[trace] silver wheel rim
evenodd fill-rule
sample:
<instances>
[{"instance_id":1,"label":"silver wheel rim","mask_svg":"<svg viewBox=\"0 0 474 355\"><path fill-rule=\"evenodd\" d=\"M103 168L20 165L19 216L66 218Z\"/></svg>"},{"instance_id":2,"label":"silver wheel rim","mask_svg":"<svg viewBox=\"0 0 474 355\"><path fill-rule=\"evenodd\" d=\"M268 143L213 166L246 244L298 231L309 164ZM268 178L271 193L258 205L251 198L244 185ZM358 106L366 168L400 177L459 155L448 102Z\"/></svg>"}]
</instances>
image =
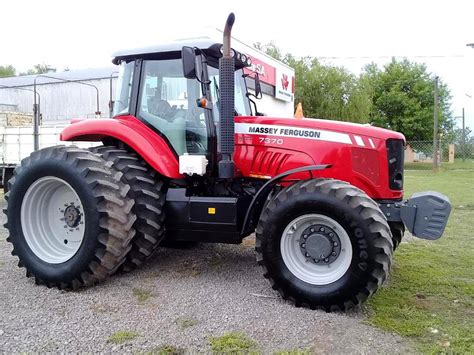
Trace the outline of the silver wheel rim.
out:
<instances>
[{"instance_id":1,"label":"silver wheel rim","mask_svg":"<svg viewBox=\"0 0 474 355\"><path fill-rule=\"evenodd\" d=\"M37 180L29 187L24 196L21 207L21 225L24 237L29 247L36 256L47 263L56 264L65 262L72 258L78 251L84 238L85 222L82 203L74 189L65 181L59 178L51 176L46 176Z\"/></svg>"},{"instance_id":2,"label":"silver wheel rim","mask_svg":"<svg viewBox=\"0 0 474 355\"><path fill-rule=\"evenodd\" d=\"M319 214L306 214L295 219L288 224L283 233L280 244L282 258L286 266L291 273L300 280L313 285L326 285L334 282L340 279L347 271L352 261L352 247L350 239L344 228L335 220L327 216ZM302 232L312 225L323 225L329 227L336 233L340 243L340 252L335 260L329 264L316 264L310 261L301 251L300 245L303 241Z\"/></svg>"}]
</instances>

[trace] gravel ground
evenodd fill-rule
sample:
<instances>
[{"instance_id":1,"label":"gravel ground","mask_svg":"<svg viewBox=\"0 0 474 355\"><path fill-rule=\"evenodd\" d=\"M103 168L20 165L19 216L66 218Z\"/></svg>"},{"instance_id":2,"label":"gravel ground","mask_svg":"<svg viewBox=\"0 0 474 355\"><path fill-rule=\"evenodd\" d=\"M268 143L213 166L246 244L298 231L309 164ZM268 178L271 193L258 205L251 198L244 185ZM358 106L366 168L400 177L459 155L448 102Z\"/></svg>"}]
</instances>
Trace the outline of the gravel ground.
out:
<instances>
[{"instance_id":1,"label":"gravel ground","mask_svg":"<svg viewBox=\"0 0 474 355\"><path fill-rule=\"evenodd\" d=\"M66 292L35 285L33 281L25 277L25 270L17 268L17 258L10 255L10 245L5 241L6 231L0 228L0 352L123 352L151 351L166 345L184 349L188 352L210 352L209 339L233 331L241 332L256 342L258 349L264 353L299 348L310 349L316 353L360 354L401 353L413 352L405 340L363 324L364 316L361 310L347 314L333 314L296 308L282 300L270 287L256 263L251 240L239 246L221 245L202 245L189 250L160 249L155 258L138 271L115 275L102 284L75 292ZM118 345L106 341L117 331L132 331L138 333L137 338Z\"/></svg>"}]
</instances>

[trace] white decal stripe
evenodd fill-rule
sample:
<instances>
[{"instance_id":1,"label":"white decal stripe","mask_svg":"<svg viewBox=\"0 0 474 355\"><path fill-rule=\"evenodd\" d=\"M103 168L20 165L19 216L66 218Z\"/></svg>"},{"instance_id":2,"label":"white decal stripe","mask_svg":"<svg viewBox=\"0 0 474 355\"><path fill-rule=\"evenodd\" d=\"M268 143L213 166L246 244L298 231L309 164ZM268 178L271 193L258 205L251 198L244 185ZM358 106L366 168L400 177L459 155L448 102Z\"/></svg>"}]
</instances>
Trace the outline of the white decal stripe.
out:
<instances>
[{"instance_id":1,"label":"white decal stripe","mask_svg":"<svg viewBox=\"0 0 474 355\"><path fill-rule=\"evenodd\" d=\"M252 124L245 123L235 123L235 133L240 134L247 134L267 136L275 136L297 138L309 139L327 141L348 144L353 144L348 134L331 131L321 130L302 127L297 127L278 125Z\"/></svg>"},{"instance_id":2,"label":"white decal stripe","mask_svg":"<svg viewBox=\"0 0 474 355\"><path fill-rule=\"evenodd\" d=\"M372 139L370 138L369 137L369 142L372 148L375 148L375 145Z\"/></svg>"},{"instance_id":3,"label":"white decal stripe","mask_svg":"<svg viewBox=\"0 0 474 355\"><path fill-rule=\"evenodd\" d=\"M359 136L354 136L356 142L358 146L365 146L365 145L362 138Z\"/></svg>"}]
</instances>

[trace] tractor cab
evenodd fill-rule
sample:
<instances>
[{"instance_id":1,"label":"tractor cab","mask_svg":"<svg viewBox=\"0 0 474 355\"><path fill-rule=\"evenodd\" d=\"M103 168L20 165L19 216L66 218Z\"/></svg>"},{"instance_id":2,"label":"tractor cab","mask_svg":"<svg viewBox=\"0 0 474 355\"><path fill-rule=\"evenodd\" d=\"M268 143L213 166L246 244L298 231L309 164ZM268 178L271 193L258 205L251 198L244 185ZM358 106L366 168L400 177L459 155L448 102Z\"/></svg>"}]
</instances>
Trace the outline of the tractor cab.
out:
<instances>
[{"instance_id":1,"label":"tractor cab","mask_svg":"<svg viewBox=\"0 0 474 355\"><path fill-rule=\"evenodd\" d=\"M205 155L210 160L217 148L217 140L219 129L220 83L218 59L222 56L221 50L222 45L213 42L209 39L201 40L178 41L171 44L141 49L129 50L116 53L113 62L120 67L113 113L114 117L133 115L168 141L176 155L193 154ZM243 68L251 64L250 59L244 54L233 51L235 64L234 81L234 115L239 116L249 116L251 111Z\"/></svg>"}]
</instances>

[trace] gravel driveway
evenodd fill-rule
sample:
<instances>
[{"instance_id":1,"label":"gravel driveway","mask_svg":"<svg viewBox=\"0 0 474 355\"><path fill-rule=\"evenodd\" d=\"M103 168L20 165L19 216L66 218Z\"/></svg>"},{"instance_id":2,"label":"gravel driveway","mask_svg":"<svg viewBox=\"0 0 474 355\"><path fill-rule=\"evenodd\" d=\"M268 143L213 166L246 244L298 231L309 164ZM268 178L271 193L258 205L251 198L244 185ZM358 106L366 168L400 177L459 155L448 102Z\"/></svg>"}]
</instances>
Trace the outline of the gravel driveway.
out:
<instances>
[{"instance_id":1,"label":"gravel driveway","mask_svg":"<svg viewBox=\"0 0 474 355\"><path fill-rule=\"evenodd\" d=\"M5 241L6 231L0 228L0 352L47 351L53 352L102 351L138 352L155 350L163 346L171 346L191 352L210 352L209 339L233 331L241 332L256 342L258 349L264 353L271 353L278 350L309 349L316 353L362 354L373 353L401 353L412 352L408 344L401 338L363 324L364 317L361 311L344 314L333 314L296 308L282 300L270 287L256 263L251 240L240 246L220 245L203 245L189 250L161 249L154 259L138 271L115 275L102 284L76 292L66 292L34 285L34 280L25 278L25 269L17 268L17 258L10 255L10 245ZM136 338L119 344L112 343L109 338L118 331L134 332Z\"/></svg>"}]
</instances>

